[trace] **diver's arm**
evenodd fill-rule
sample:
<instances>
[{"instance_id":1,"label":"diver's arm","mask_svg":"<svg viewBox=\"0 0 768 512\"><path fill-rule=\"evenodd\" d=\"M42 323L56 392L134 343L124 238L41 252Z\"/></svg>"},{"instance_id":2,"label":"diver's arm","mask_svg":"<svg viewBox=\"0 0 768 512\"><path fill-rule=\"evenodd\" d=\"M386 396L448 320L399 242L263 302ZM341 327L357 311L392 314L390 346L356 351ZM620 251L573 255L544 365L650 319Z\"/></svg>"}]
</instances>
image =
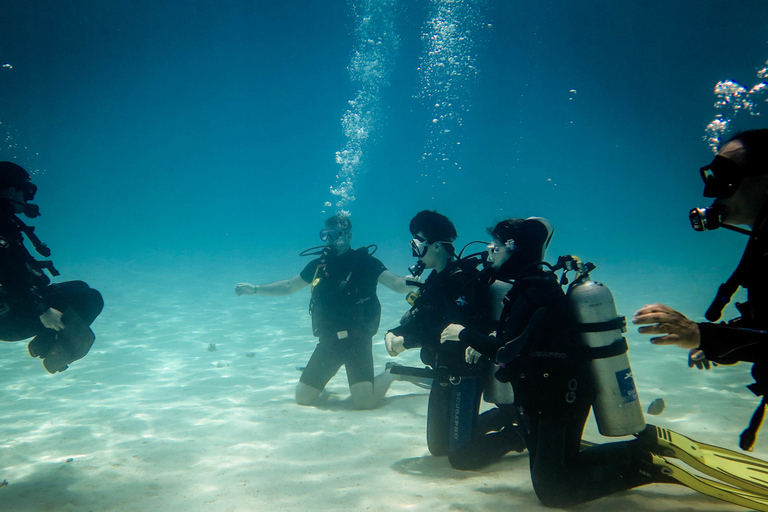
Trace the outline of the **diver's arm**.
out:
<instances>
[{"instance_id":1,"label":"diver's arm","mask_svg":"<svg viewBox=\"0 0 768 512\"><path fill-rule=\"evenodd\" d=\"M500 344L499 339L495 336L483 334L468 328L465 328L459 332L458 337L459 341L467 344L474 349L484 355L494 360Z\"/></svg>"},{"instance_id":2,"label":"diver's arm","mask_svg":"<svg viewBox=\"0 0 768 512\"><path fill-rule=\"evenodd\" d=\"M408 278L398 276L388 270L384 270L378 277L378 282L397 293L404 294L408 293L415 288L407 283Z\"/></svg>"},{"instance_id":3,"label":"diver's arm","mask_svg":"<svg viewBox=\"0 0 768 512\"><path fill-rule=\"evenodd\" d=\"M727 364L742 361L754 363L768 361L768 332L743 328L730 327L724 324L704 323L698 323L701 339L700 348L709 360L719 363Z\"/></svg>"},{"instance_id":4,"label":"diver's arm","mask_svg":"<svg viewBox=\"0 0 768 512\"><path fill-rule=\"evenodd\" d=\"M266 284L254 285L247 283L239 283L235 288L236 295L257 295L280 296L292 294L308 286L310 283L304 280L299 274L291 278Z\"/></svg>"}]
</instances>

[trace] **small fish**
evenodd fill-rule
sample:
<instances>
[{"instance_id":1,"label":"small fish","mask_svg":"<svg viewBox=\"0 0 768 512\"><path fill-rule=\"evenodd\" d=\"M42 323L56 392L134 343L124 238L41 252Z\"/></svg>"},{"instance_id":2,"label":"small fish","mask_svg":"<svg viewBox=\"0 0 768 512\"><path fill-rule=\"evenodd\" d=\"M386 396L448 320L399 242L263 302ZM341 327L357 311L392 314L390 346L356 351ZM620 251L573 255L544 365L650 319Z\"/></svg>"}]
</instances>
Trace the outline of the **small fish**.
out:
<instances>
[{"instance_id":1,"label":"small fish","mask_svg":"<svg viewBox=\"0 0 768 512\"><path fill-rule=\"evenodd\" d=\"M216 368L223 368L231 366L229 364L229 363L222 362L218 362L216 365Z\"/></svg>"},{"instance_id":2,"label":"small fish","mask_svg":"<svg viewBox=\"0 0 768 512\"><path fill-rule=\"evenodd\" d=\"M210 352L214 352L217 351L217 347L216 347L215 343L210 343L208 346L207 350Z\"/></svg>"},{"instance_id":3,"label":"small fish","mask_svg":"<svg viewBox=\"0 0 768 512\"><path fill-rule=\"evenodd\" d=\"M256 353L254 352L248 352L244 355L248 358L254 358L256 357Z\"/></svg>"},{"instance_id":4,"label":"small fish","mask_svg":"<svg viewBox=\"0 0 768 512\"><path fill-rule=\"evenodd\" d=\"M4 481L0 482L0 488L8 486L9 484L7 480L2 480Z\"/></svg>"},{"instance_id":5,"label":"small fish","mask_svg":"<svg viewBox=\"0 0 768 512\"><path fill-rule=\"evenodd\" d=\"M647 413L651 415L660 415L665 409L665 402L662 398L658 398L651 402L648 408Z\"/></svg>"}]
</instances>

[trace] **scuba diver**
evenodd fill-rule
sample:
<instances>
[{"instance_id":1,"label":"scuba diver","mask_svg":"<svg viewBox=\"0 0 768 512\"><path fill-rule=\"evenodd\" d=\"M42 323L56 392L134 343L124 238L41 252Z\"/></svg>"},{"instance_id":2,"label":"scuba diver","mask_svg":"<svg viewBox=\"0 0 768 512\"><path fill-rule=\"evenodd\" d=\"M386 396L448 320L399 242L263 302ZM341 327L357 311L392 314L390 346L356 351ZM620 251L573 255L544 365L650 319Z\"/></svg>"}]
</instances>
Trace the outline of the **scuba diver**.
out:
<instances>
[{"instance_id":1,"label":"scuba diver","mask_svg":"<svg viewBox=\"0 0 768 512\"><path fill-rule=\"evenodd\" d=\"M731 276L719 289L715 299L704 316L711 322L694 322L675 310L663 304L646 305L635 313L633 321L640 333L664 335L652 338L651 342L658 345L676 345L689 350L689 365L710 369L710 361L722 364L733 364L740 361L753 362L752 375L756 382L747 387L756 395L763 397L748 427L741 435L739 444L742 449L750 450L754 444L764 415L768 382L768 278L764 272L768 261L768 128L738 133L723 145L711 163L699 170L705 185L703 196L716 199L711 207L691 209L689 215L693 228L699 232L721 227L749 235L749 239L740 262ZM723 310L740 286L747 290L748 302L735 304L741 316L726 323L715 324L720 318ZM738 226L748 226L748 230Z\"/></svg>"},{"instance_id":2,"label":"scuba diver","mask_svg":"<svg viewBox=\"0 0 768 512\"><path fill-rule=\"evenodd\" d=\"M455 456L465 469L474 469L497 460L510 450L520 451L520 439L529 452L531 478L536 495L544 505L555 507L572 506L651 483L681 484L715 498L759 510L768 510L768 463L721 448L696 442L676 432L645 423L628 360L624 318L618 316L610 290L588 277L594 266L570 256L561 257L553 267L542 259L553 232L550 222L540 218L504 220L489 231L494 239L488 250L495 278L514 283L504 300L504 308L496 335L489 336L462 325L452 324L442 332L441 342L461 341L500 364L496 377L513 385L515 405L491 409L496 432L479 435ZM602 436L634 435L636 439L596 445L582 440L583 429L592 407ZM566 295L563 289L567 271L578 272ZM705 475L696 474L672 459L677 459ZM563 269L563 277L558 281L555 271Z\"/></svg>"},{"instance_id":3,"label":"scuba diver","mask_svg":"<svg viewBox=\"0 0 768 512\"><path fill-rule=\"evenodd\" d=\"M432 369L412 369L396 365L391 369L391 373L432 378L427 417L427 442L430 453L437 456L447 455L472 438L477 418L484 381L489 363L487 357L468 365L465 361L466 345L458 342L440 346L440 333L450 323L461 322L485 333L489 332L492 326L490 296L486 283L477 278L479 258L458 258L453 244L458 235L453 224L445 215L424 209L411 219L409 228L412 235L411 245L413 256L419 259L411 270L415 276L425 269L433 270L417 291L408 297L412 307L401 319L399 326L389 330L385 336L385 344L390 355L395 357L407 349L421 347L421 361Z\"/></svg>"},{"instance_id":4,"label":"scuba diver","mask_svg":"<svg viewBox=\"0 0 768 512\"><path fill-rule=\"evenodd\" d=\"M360 409L374 408L385 395L393 381L399 378L387 370L375 378L372 351L372 339L379 327L381 308L375 289L379 283L398 293L406 294L414 289L408 280L391 272L377 259L372 256L367 247L351 250L352 222L347 216L336 215L326 220L319 237L327 245L306 250L301 255L318 255L299 274L291 278L266 284L238 283L235 288L236 295L262 295L277 296L291 294L311 285L310 311L314 335L320 339L300 378L296 391L296 402L301 405L311 405L316 402L326 385L344 364L346 369L353 407Z\"/></svg>"},{"instance_id":5,"label":"scuba diver","mask_svg":"<svg viewBox=\"0 0 768 512\"><path fill-rule=\"evenodd\" d=\"M0 340L12 342L32 338L28 345L30 356L42 358L44 368L51 374L66 370L69 364L84 357L96 339L90 326L103 309L102 295L82 281L74 281L52 284L45 271L54 277L60 275L50 260L38 261L30 254L24 244L24 235L40 255L48 258L52 252L34 233L34 227L27 226L17 215L23 214L31 219L40 216L39 207L32 202L37 189L26 170L14 163L3 161L0 165Z\"/></svg>"}]
</instances>

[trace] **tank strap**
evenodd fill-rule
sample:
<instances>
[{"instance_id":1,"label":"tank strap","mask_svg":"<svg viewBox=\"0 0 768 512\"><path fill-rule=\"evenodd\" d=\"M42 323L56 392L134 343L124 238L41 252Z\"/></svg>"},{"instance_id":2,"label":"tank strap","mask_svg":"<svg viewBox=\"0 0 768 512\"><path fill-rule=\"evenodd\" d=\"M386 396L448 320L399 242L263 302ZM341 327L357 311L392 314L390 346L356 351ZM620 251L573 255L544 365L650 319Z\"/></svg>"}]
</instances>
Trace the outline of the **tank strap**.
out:
<instances>
[{"instance_id":1,"label":"tank strap","mask_svg":"<svg viewBox=\"0 0 768 512\"><path fill-rule=\"evenodd\" d=\"M591 359L605 359L617 356L626 353L628 350L628 345L626 339L622 337L609 345L603 346L601 347L589 348L589 354Z\"/></svg>"},{"instance_id":2,"label":"tank strap","mask_svg":"<svg viewBox=\"0 0 768 512\"><path fill-rule=\"evenodd\" d=\"M626 332L626 318L622 316L605 322L585 323L579 323L576 328L578 332L588 332L592 333L599 332L605 332L619 329L623 332Z\"/></svg>"}]
</instances>

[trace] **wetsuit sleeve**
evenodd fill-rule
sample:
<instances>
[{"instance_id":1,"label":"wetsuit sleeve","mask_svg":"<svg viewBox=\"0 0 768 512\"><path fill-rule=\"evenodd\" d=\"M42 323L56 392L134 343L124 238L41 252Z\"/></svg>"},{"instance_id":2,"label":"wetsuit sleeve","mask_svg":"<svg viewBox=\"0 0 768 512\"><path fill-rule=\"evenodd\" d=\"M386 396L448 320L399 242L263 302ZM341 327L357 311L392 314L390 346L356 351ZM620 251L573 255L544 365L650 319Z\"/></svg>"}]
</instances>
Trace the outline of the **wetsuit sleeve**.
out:
<instances>
[{"instance_id":1,"label":"wetsuit sleeve","mask_svg":"<svg viewBox=\"0 0 768 512\"><path fill-rule=\"evenodd\" d=\"M466 328L460 332L459 337L460 341L467 344L482 354L494 360L499 347L499 340L496 336L484 335L470 328Z\"/></svg>"},{"instance_id":2,"label":"wetsuit sleeve","mask_svg":"<svg viewBox=\"0 0 768 512\"><path fill-rule=\"evenodd\" d=\"M701 342L700 347L710 361L726 364L742 361L755 363L756 362L768 360L768 331L731 327L724 324L698 323L701 336Z\"/></svg>"},{"instance_id":3,"label":"wetsuit sleeve","mask_svg":"<svg viewBox=\"0 0 768 512\"><path fill-rule=\"evenodd\" d=\"M312 282L319 262L319 258L316 258L308 263L302 271L301 270L300 276L305 282L310 283Z\"/></svg>"}]
</instances>

